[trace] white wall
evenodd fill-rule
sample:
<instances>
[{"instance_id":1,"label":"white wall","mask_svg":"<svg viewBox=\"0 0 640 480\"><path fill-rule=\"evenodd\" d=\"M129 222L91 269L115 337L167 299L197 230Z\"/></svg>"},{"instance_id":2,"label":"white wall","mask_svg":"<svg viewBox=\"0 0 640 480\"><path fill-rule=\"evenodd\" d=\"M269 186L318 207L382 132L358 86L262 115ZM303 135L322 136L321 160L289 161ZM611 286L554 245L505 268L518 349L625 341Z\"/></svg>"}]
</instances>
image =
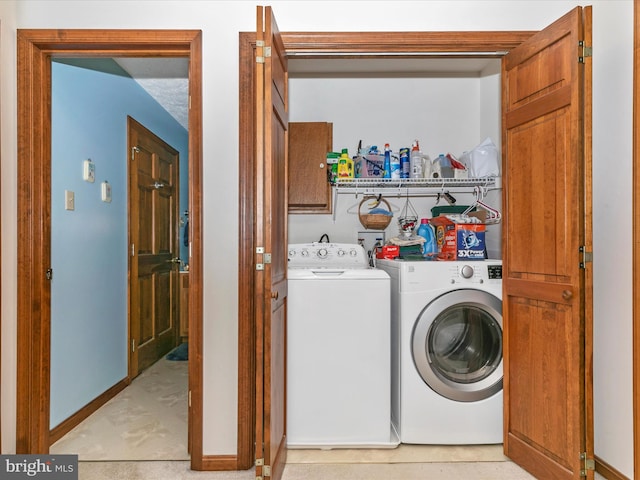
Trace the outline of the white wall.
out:
<instances>
[{"instance_id":1,"label":"white wall","mask_svg":"<svg viewBox=\"0 0 640 480\"><path fill-rule=\"evenodd\" d=\"M630 478L634 478L632 442L633 435L632 406L632 267L630 243L632 239L632 187L633 10L633 1L608 2L603 0L594 6L593 53L593 164L594 282L594 369L595 453Z\"/></svg>"},{"instance_id":2,"label":"white wall","mask_svg":"<svg viewBox=\"0 0 640 480\"><path fill-rule=\"evenodd\" d=\"M238 174L238 31L254 30L256 1L90 1L0 1L1 40L0 57L2 76L0 80L2 230L2 446L9 453L15 440L15 382L16 292L13 280L16 276L16 84L15 28L180 28L203 29L204 151L204 286L205 290L204 321L204 454L227 454L236 452L237 328L237 247L238 211L234 201L239 193L235 179ZM435 30L539 30L578 4L594 4L594 135L595 303L596 454L629 477L633 477L631 386L632 363L631 344L631 268L629 251L631 243L631 107L633 2L629 0L598 0L581 2L572 0L472 1L422 1L418 2L304 1L271 1L282 31Z\"/></svg>"}]
</instances>

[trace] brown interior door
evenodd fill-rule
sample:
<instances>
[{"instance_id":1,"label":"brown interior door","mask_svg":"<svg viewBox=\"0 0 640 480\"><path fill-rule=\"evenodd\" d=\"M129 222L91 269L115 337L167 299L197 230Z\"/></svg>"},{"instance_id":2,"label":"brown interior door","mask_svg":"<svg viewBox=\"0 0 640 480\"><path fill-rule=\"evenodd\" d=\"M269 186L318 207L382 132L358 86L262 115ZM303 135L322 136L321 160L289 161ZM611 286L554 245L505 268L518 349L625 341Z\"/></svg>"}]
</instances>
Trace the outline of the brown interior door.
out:
<instances>
[{"instance_id":1,"label":"brown interior door","mask_svg":"<svg viewBox=\"0 0 640 480\"><path fill-rule=\"evenodd\" d=\"M503 300L504 344L505 454L538 478L551 479L578 479L583 474L592 479L594 472L586 470L583 455L593 459L592 400L591 264L581 250L591 251L591 152L590 147L591 59L585 57L580 41L591 45L591 9L578 7L509 53L503 62L504 188L505 219L504 228L504 295Z\"/></svg>"},{"instance_id":2,"label":"brown interior door","mask_svg":"<svg viewBox=\"0 0 640 480\"><path fill-rule=\"evenodd\" d=\"M257 373L256 394L256 476L280 480L286 459L285 386L287 268L287 169L288 83L287 62L282 41L271 8L258 6L257 11L256 85L256 179L257 183L256 204L256 244L258 248L255 259L256 309L256 346L257 350L256 369Z\"/></svg>"},{"instance_id":3,"label":"brown interior door","mask_svg":"<svg viewBox=\"0 0 640 480\"><path fill-rule=\"evenodd\" d=\"M178 207L178 177L179 153L135 120L128 118L130 198L129 207L130 256L130 329L131 343L129 368L132 379L176 346L178 335L178 233L177 229Z\"/></svg>"}]
</instances>

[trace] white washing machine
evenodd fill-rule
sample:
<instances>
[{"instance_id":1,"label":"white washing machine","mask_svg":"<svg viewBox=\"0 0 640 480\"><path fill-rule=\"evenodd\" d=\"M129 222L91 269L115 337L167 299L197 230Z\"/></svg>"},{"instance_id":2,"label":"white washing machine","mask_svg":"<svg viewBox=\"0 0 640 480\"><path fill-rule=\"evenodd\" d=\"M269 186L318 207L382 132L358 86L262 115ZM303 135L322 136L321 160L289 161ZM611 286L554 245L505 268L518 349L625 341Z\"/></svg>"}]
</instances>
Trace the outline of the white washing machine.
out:
<instances>
[{"instance_id":1,"label":"white washing machine","mask_svg":"<svg viewBox=\"0 0 640 480\"><path fill-rule=\"evenodd\" d=\"M289 448L392 448L400 443L391 423L390 280L386 272L370 267L363 247L356 244L312 243L289 245L287 325L287 444Z\"/></svg>"},{"instance_id":2,"label":"white washing machine","mask_svg":"<svg viewBox=\"0 0 640 480\"><path fill-rule=\"evenodd\" d=\"M392 416L399 432L401 442L417 444L495 444L503 442L502 281L502 264L500 260L466 261L424 261L378 260L376 266L390 274L392 294Z\"/></svg>"}]
</instances>

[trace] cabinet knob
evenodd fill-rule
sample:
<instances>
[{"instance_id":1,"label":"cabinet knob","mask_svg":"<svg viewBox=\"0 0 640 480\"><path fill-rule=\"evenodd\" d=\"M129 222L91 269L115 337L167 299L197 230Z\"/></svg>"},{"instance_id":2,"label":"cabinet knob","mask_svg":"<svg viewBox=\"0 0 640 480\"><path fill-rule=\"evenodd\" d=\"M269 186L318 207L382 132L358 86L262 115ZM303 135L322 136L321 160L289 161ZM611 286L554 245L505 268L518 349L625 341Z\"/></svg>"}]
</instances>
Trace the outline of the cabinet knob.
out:
<instances>
[{"instance_id":1,"label":"cabinet knob","mask_svg":"<svg viewBox=\"0 0 640 480\"><path fill-rule=\"evenodd\" d=\"M275 300L277 300L279 297L279 293L276 289L275 293L273 290L271 293L271 298Z\"/></svg>"},{"instance_id":2,"label":"cabinet knob","mask_svg":"<svg viewBox=\"0 0 640 480\"><path fill-rule=\"evenodd\" d=\"M324 163L320 163L319 167L322 169L326 166L325 165Z\"/></svg>"}]
</instances>

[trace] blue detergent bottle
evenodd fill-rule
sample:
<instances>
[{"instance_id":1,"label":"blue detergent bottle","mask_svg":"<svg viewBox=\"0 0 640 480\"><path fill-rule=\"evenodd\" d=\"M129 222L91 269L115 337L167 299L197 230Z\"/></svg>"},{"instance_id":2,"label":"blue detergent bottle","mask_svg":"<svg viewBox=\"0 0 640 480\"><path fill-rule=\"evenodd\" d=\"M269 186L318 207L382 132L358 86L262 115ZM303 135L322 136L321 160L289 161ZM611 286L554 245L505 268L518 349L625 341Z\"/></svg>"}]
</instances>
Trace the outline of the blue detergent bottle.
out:
<instances>
[{"instance_id":1,"label":"blue detergent bottle","mask_svg":"<svg viewBox=\"0 0 640 480\"><path fill-rule=\"evenodd\" d=\"M389 143L386 143L384 149L384 171L383 178L391 178L391 151Z\"/></svg>"},{"instance_id":2,"label":"blue detergent bottle","mask_svg":"<svg viewBox=\"0 0 640 480\"><path fill-rule=\"evenodd\" d=\"M430 259L434 258L437 253L437 247L436 243L435 234L433 228L429 223L428 218L423 218L419 227L417 231L417 234L425 239L425 241L422 245L422 253L423 257Z\"/></svg>"}]
</instances>

